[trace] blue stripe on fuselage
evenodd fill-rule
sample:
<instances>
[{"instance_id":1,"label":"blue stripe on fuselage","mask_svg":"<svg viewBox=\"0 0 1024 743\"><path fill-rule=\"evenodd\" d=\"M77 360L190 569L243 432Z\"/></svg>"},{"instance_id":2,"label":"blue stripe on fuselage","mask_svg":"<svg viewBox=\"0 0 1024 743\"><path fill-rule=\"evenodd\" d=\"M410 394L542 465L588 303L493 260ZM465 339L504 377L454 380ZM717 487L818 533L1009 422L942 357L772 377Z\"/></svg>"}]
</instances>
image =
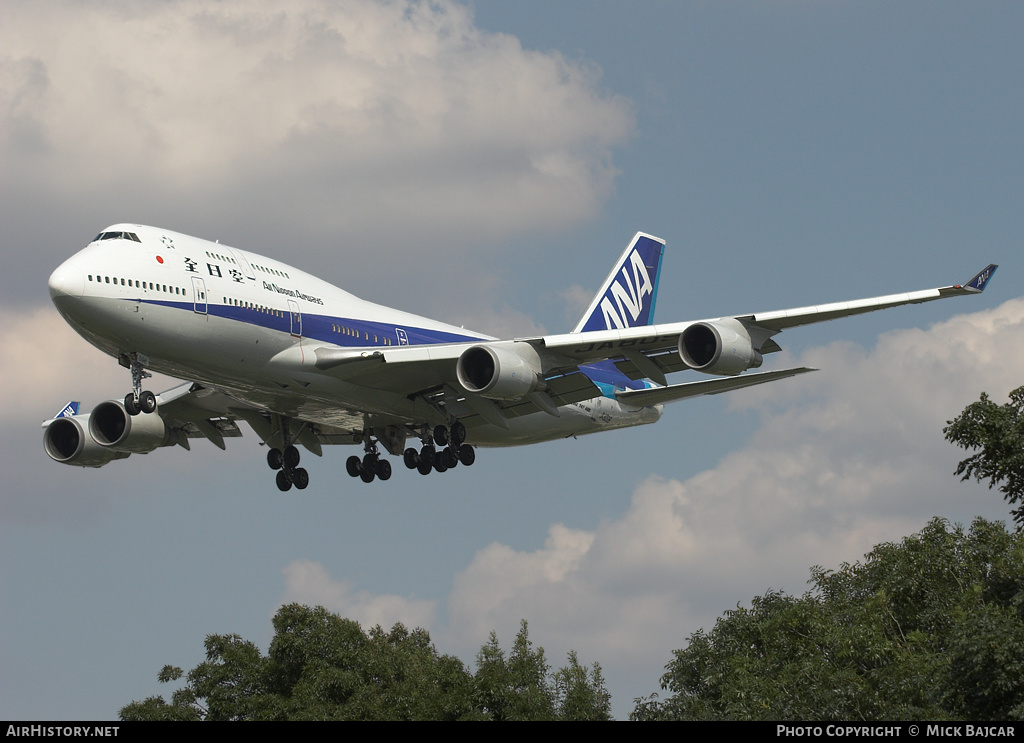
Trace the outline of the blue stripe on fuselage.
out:
<instances>
[{"instance_id":1,"label":"blue stripe on fuselage","mask_svg":"<svg viewBox=\"0 0 1024 743\"><path fill-rule=\"evenodd\" d=\"M301 312L302 337L342 346L360 347L382 345L385 338L391 340L391 346L401 345L397 330L404 330L410 346L484 340L478 336L457 334L433 329L413 327L358 319L309 314ZM283 333L292 333L290 311L279 308L269 312L241 306L208 303L206 313L199 313L254 325ZM142 299L141 303L194 312L194 303ZM334 329L347 327L357 334L347 334Z\"/></svg>"}]
</instances>

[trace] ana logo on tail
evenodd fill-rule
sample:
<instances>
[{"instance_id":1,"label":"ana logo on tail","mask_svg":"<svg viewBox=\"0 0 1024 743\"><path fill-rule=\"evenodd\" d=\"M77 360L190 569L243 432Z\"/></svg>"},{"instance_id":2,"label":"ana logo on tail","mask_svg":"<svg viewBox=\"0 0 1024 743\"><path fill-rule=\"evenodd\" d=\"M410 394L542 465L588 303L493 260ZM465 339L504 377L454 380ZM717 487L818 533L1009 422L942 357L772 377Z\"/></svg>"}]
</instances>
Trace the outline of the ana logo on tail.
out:
<instances>
[{"instance_id":1,"label":"ana logo on tail","mask_svg":"<svg viewBox=\"0 0 1024 743\"><path fill-rule=\"evenodd\" d=\"M630 261L633 271L631 279L626 265L621 270L622 280L628 288L628 294L621 281L615 280L600 305L606 329L623 328L635 323L643 307L643 296L653 295L654 287L647 270L638 252L634 250L630 256ZM630 322L624 322L625 314L628 310L630 317ZM612 299L616 301L617 309L612 304Z\"/></svg>"},{"instance_id":2,"label":"ana logo on tail","mask_svg":"<svg viewBox=\"0 0 1024 743\"><path fill-rule=\"evenodd\" d=\"M664 245L663 241L638 232L614 267L573 332L618 329L647 325L653 323L653 315Z\"/></svg>"}]
</instances>

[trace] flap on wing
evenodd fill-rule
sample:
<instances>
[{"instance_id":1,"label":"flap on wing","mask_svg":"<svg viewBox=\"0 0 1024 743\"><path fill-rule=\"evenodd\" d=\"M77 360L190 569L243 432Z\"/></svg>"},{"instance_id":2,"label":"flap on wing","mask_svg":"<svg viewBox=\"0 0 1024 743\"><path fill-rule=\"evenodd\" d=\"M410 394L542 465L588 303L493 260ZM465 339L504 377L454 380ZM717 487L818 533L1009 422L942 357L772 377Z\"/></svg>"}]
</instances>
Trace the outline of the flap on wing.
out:
<instances>
[{"instance_id":1,"label":"flap on wing","mask_svg":"<svg viewBox=\"0 0 1024 743\"><path fill-rule=\"evenodd\" d=\"M189 438L207 438L221 449L225 449L224 438L242 437L242 433L235 421L241 417L238 413L239 408L249 409L247 405L223 393L192 383L187 383L158 394L158 412L168 424L180 430Z\"/></svg>"},{"instance_id":2,"label":"flap on wing","mask_svg":"<svg viewBox=\"0 0 1024 743\"><path fill-rule=\"evenodd\" d=\"M546 378L547 390L537 394L545 396L556 408L600 396L602 392L587 376L577 370L566 373L554 375ZM499 406L503 414L507 417L515 417L541 411L551 413L544 405L545 400L541 400L541 406L532 395L521 399L504 403Z\"/></svg>"},{"instance_id":3,"label":"flap on wing","mask_svg":"<svg viewBox=\"0 0 1024 743\"><path fill-rule=\"evenodd\" d=\"M625 404L634 405L639 407L670 402L691 397L720 393L773 381L816 370L812 368L802 367L775 371L745 374L738 376L699 381L663 387L635 390L617 391L616 399Z\"/></svg>"}]
</instances>

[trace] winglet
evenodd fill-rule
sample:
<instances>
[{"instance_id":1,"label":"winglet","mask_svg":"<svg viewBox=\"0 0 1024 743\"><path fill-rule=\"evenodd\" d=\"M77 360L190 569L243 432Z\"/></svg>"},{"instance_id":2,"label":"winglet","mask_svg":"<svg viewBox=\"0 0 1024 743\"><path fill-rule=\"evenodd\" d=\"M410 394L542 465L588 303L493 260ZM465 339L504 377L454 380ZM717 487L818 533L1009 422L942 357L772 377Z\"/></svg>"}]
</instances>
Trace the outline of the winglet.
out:
<instances>
[{"instance_id":1,"label":"winglet","mask_svg":"<svg viewBox=\"0 0 1024 743\"><path fill-rule=\"evenodd\" d=\"M983 291L999 266L995 264L991 264L976 275L965 285L965 289L979 293Z\"/></svg>"}]
</instances>

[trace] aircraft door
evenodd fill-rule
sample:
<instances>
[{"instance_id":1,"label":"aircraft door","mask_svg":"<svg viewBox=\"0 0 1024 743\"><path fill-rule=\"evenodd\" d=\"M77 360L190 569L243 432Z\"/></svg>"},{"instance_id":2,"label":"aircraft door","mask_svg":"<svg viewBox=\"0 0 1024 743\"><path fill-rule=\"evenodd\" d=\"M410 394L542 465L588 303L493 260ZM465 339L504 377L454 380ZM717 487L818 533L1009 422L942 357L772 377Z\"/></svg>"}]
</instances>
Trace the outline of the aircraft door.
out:
<instances>
[{"instance_id":1,"label":"aircraft door","mask_svg":"<svg viewBox=\"0 0 1024 743\"><path fill-rule=\"evenodd\" d=\"M297 303L293 300L288 300L290 319L291 335L295 337L302 337L302 317Z\"/></svg>"},{"instance_id":2,"label":"aircraft door","mask_svg":"<svg viewBox=\"0 0 1024 743\"><path fill-rule=\"evenodd\" d=\"M243 253L232 248L227 248L230 253L242 270L245 277L252 280L256 278L252 268Z\"/></svg>"},{"instance_id":3,"label":"aircraft door","mask_svg":"<svg viewBox=\"0 0 1024 743\"><path fill-rule=\"evenodd\" d=\"M194 296L194 312L198 314L207 314L208 308L208 302L206 292L205 283L202 278L193 276L192 280Z\"/></svg>"}]
</instances>

